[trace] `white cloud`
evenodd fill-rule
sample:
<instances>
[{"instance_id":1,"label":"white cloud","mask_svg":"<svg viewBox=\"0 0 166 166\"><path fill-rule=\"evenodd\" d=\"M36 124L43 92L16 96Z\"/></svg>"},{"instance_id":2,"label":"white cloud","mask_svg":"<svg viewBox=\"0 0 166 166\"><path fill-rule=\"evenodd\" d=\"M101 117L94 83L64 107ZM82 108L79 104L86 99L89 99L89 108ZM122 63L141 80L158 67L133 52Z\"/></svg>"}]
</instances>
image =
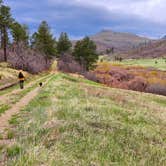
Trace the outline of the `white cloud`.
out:
<instances>
[{"instance_id":1,"label":"white cloud","mask_svg":"<svg viewBox=\"0 0 166 166\"><path fill-rule=\"evenodd\" d=\"M145 1L137 1L133 3L132 2L129 4L121 4L120 8L119 6L119 11L121 11L128 14L134 14L139 16L139 17L147 19L151 21L156 22L163 24L166 24L166 0L149 0Z\"/></svg>"},{"instance_id":2,"label":"white cloud","mask_svg":"<svg viewBox=\"0 0 166 166\"><path fill-rule=\"evenodd\" d=\"M160 36L166 33L166 0L67 0L42 0L38 1L30 0L5 0L5 3L11 7L13 16L17 20L21 23L27 23L32 31L36 29L41 21L42 20L47 20L49 24L52 28L56 30L55 34L58 36L57 34L62 31L69 32L72 38L80 38L82 35L95 33L106 27L115 31L129 32L143 35L156 36Z\"/></svg>"},{"instance_id":3,"label":"white cloud","mask_svg":"<svg viewBox=\"0 0 166 166\"><path fill-rule=\"evenodd\" d=\"M67 2L68 3L72 5L79 6L94 7L98 7L103 8L103 12L106 10L112 12L118 13L123 15L124 14L130 15L134 15L140 18L147 19L152 22L156 22L162 24L166 24L166 0L101 0L71 0ZM48 0L49 3L54 4L61 3L67 3L61 0Z\"/></svg>"}]
</instances>

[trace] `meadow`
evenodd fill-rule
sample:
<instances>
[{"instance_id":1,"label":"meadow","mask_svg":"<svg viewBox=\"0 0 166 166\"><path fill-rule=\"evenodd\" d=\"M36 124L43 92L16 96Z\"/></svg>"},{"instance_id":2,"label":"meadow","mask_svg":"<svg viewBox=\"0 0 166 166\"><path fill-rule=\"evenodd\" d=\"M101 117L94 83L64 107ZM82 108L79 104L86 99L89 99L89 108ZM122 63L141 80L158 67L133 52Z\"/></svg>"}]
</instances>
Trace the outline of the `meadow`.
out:
<instances>
[{"instance_id":1,"label":"meadow","mask_svg":"<svg viewBox=\"0 0 166 166\"><path fill-rule=\"evenodd\" d=\"M111 61L112 64L120 64L130 66L140 66L150 68L148 67L153 68L159 70L166 71L166 59L160 58L156 58L154 59L128 59L124 60L121 62L115 61Z\"/></svg>"},{"instance_id":2,"label":"meadow","mask_svg":"<svg viewBox=\"0 0 166 166\"><path fill-rule=\"evenodd\" d=\"M0 156L5 154L7 159L6 163L10 166L32 166L36 165L61 166L71 165L90 166L106 166L111 165L122 166L126 165L131 166L137 165L158 166L166 166L166 136L166 97L124 90L110 88L82 78L76 78L70 75L60 73L52 75L50 81L39 92L38 96L31 101L28 106L22 109L19 114L13 116L10 122L11 128L8 137L15 142L11 145L5 145L0 147Z\"/></svg>"}]
</instances>

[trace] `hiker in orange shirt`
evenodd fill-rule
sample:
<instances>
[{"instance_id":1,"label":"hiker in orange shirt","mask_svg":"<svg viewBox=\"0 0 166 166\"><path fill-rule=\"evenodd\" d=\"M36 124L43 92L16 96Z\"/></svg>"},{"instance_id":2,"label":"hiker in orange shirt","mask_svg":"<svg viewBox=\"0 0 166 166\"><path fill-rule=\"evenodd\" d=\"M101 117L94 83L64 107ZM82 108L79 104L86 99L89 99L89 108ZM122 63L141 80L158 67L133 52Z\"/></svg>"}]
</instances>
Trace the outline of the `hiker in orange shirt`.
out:
<instances>
[{"instance_id":1,"label":"hiker in orange shirt","mask_svg":"<svg viewBox=\"0 0 166 166\"><path fill-rule=\"evenodd\" d=\"M20 85L20 89L23 89L24 87L24 82L25 78L22 72L20 71L18 75L19 83Z\"/></svg>"}]
</instances>

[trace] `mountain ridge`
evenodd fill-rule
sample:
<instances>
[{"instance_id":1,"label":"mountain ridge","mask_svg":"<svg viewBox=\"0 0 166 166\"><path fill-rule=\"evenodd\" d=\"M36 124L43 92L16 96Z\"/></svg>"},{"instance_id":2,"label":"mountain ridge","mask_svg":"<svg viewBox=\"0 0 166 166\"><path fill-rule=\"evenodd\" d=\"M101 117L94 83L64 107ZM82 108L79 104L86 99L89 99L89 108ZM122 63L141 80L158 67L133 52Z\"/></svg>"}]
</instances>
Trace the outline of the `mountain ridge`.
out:
<instances>
[{"instance_id":1,"label":"mountain ridge","mask_svg":"<svg viewBox=\"0 0 166 166\"><path fill-rule=\"evenodd\" d=\"M91 39L96 43L98 52L103 53L105 53L107 49L111 48L112 47L114 48L116 52L125 52L132 49L134 47L139 47L139 45L152 41L152 39L144 37L139 36L131 33L123 32L117 32L110 30L103 30L95 34L90 36Z\"/></svg>"}]
</instances>

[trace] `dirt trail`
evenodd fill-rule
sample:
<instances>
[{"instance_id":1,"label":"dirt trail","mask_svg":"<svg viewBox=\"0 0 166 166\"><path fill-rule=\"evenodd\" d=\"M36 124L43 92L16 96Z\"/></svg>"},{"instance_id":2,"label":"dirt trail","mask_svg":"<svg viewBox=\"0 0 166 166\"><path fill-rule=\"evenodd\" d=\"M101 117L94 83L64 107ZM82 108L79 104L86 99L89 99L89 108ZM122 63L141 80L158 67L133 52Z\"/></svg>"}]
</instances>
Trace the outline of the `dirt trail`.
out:
<instances>
[{"instance_id":1,"label":"dirt trail","mask_svg":"<svg viewBox=\"0 0 166 166\"><path fill-rule=\"evenodd\" d=\"M37 95L40 88L38 88L40 87L36 88L30 92L25 96L17 103L10 109L5 112L5 113L0 116L0 132L3 132L5 128L8 128L9 126L9 122L8 122L11 118L14 115L18 113L20 109L24 107Z\"/></svg>"},{"instance_id":2,"label":"dirt trail","mask_svg":"<svg viewBox=\"0 0 166 166\"><path fill-rule=\"evenodd\" d=\"M29 102L36 96L37 96L38 93L41 88L39 87L36 88L23 97L21 100L14 105L13 105L11 109L7 110L5 113L0 116L0 133L4 133L3 132L6 128L10 127L9 124L9 122L8 122L11 118L14 115L18 113L19 113L20 109L21 109L27 105L28 105ZM48 80L44 82L44 86L45 85L48 83L51 78L48 79Z\"/></svg>"},{"instance_id":3,"label":"dirt trail","mask_svg":"<svg viewBox=\"0 0 166 166\"><path fill-rule=\"evenodd\" d=\"M5 129L10 129L10 126L9 121L12 117L14 115L18 114L21 109L28 105L31 100L35 98L38 94L38 93L42 87L37 87L27 94L18 102L14 105L13 105L11 109L7 110L5 113L0 116L0 132L1 136L3 136L1 140L0 141L0 146L11 146L15 144L15 139L8 139L7 136L7 130ZM0 166L6 165L7 158L6 153L3 153L2 157L1 155L0 158ZM44 81L44 87L47 84L52 77L49 77L48 80ZM34 82L36 82L42 79L38 79L38 80ZM29 84L29 86L31 85L33 84ZM45 76L44 78L46 78ZM11 93L13 93L12 91Z\"/></svg>"},{"instance_id":4,"label":"dirt trail","mask_svg":"<svg viewBox=\"0 0 166 166\"><path fill-rule=\"evenodd\" d=\"M16 94L22 91L21 89L17 89L13 90L13 91L0 96L0 101L6 101L10 95ZM31 82L26 85L25 84L25 88L28 88L32 86L36 83L41 80L44 80L42 79L49 77L47 76L49 75L45 76L36 80Z\"/></svg>"},{"instance_id":5,"label":"dirt trail","mask_svg":"<svg viewBox=\"0 0 166 166\"><path fill-rule=\"evenodd\" d=\"M15 139L8 139L6 136L7 133L6 133L5 129L7 129L11 126L9 126L9 121L12 117L14 115L18 113L19 113L20 109L24 107L37 95L40 88L38 87L36 88L30 92L25 96L17 103L10 109L0 116L0 133L3 137L4 138L0 140L0 146L5 146L3 145L11 146L15 144ZM7 164L5 163L7 158L6 159L6 154L4 153L1 158L0 161L0 165L4 165L4 166Z\"/></svg>"}]
</instances>

